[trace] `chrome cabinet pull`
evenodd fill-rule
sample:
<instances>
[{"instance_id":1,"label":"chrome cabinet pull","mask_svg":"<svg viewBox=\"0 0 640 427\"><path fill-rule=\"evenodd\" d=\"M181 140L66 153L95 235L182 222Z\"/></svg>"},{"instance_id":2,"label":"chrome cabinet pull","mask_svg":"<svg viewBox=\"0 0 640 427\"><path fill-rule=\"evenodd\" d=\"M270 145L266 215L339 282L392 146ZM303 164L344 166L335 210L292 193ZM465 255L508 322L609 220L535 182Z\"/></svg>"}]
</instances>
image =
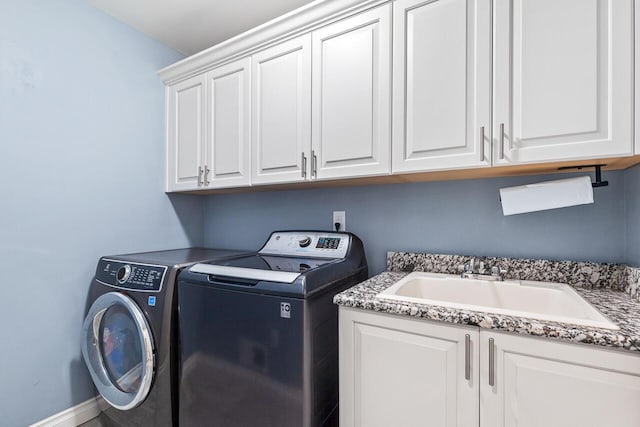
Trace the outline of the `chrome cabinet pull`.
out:
<instances>
[{"instance_id":1,"label":"chrome cabinet pull","mask_svg":"<svg viewBox=\"0 0 640 427\"><path fill-rule=\"evenodd\" d=\"M466 380L470 380L471 374L471 353L470 355L471 349L471 344L470 335L466 333L465 338L465 378Z\"/></svg>"},{"instance_id":2,"label":"chrome cabinet pull","mask_svg":"<svg viewBox=\"0 0 640 427\"><path fill-rule=\"evenodd\" d=\"M203 170L201 166L198 166L198 175L197 184L199 187L203 185L202 179L203 171Z\"/></svg>"},{"instance_id":3,"label":"chrome cabinet pull","mask_svg":"<svg viewBox=\"0 0 640 427\"><path fill-rule=\"evenodd\" d=\"M302 156L301 178L306 179L307 175L307 160L306 156L304 152L302 152L301 154Z\"/></svg>"},{"instance_id":4,"label":"chrome cabinet pull","mask_svg":"<svg viewBox=\"0 0 640 427\"><path fill-rule=\"evenodd\" d=\"M480 160L482 163L485 159L485 151L484 147L485 141L485 128L483 125L480 129L480 156Z\"/></svg>"},{"instance_id":5,"label":"chrome cabinet pull","mask_svg":"<svg viewBox=\"0 0 640 427\"><path fill-rule=\"evenodd\" d=\"M504 142L504 127L505 127L504 123L500 123L500 131L499 152L499 160L504 160L505 155Z\"/></svg>"},{"instance_id":6,"label":"chrome cabinet pull","mask_svg":"<svg viewBox=\"0 0 640 427\"><path fill-rule=\"evenodd\" d=\"M314 150L312 150L312 177L317 178L317 155L316 155Z\"/></svg>"},{"instance_id":7,"label":"chrome cabinet pull","mask_svg":"<svg viewBox=\"0 0 640 427\"><path fill-rule=\"evenodd\" d=\"M208 177L210 170L205 164L204 177L204 186L208 186L210 184L210 180L209 182Z\"/></svg>"},{"instance_id":8,"label":"chrome cabinet pull","mask_svg":"<svg viewBox=\"0 0 640 427\"><path fill-rule=\"evenodd\" d=\"M488 381L490 386L494 386L495 382L495 350L494 339L490 337L489 342L489 381Z\"/></svg>"}]
</instances>

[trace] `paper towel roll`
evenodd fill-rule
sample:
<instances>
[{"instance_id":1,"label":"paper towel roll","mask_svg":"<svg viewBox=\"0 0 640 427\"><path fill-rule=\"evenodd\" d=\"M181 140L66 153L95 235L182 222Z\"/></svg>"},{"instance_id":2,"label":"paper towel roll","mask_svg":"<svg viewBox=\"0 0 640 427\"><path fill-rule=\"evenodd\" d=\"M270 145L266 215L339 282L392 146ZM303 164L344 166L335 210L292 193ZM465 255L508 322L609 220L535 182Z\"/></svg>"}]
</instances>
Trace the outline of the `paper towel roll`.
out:
<instances>
[{"instance_id":1,"label":"paper towel roll","mask_svg":"<svg viewBox=\"0 0 640 427\"><path fill-rule=\"evenodd\" d=\"M500 189L500 194L503 211L504 216L524 213L566 207L570 206L594 203L593 196L593 190L590 176L584 176L582 177L565 179L550 181L515 187L504 188Z\"/></svg>"}]
</instances>

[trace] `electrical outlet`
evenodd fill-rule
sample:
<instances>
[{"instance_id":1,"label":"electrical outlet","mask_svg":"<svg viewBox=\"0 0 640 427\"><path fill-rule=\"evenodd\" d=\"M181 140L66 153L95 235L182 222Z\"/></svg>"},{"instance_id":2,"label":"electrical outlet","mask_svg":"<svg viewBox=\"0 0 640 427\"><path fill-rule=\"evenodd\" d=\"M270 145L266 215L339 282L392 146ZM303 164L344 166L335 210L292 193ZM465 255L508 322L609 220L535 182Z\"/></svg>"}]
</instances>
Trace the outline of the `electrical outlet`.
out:
<instances>
[{"instance_id":1,"label":"electrical outlet","mask_svg":"<svg viewBox=\"0 0 640 427\"><path fill-rule=\"evenodd\" d=\"M345 211L333 211L333 215L332 230L336 230L335 224L337 223L341 224L338 231L343 232L341 231L346 231L346 215Z\"/></svg>"}]
</instances>

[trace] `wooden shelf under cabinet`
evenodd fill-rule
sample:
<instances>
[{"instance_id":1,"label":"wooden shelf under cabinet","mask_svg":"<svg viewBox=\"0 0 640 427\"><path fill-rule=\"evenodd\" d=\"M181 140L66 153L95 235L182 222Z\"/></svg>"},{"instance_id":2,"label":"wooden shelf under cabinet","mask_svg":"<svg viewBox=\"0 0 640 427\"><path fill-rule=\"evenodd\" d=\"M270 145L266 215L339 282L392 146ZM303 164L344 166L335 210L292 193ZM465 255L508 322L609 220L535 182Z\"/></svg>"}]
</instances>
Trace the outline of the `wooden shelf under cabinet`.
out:
<instances>
[{"instance_id":1,"label":"wooden shelf under cabinet","mask_svg":"<svg viewBox=\"0 0 640 427\"><path fill-rule=\"evenodd\" d=\"M381 176L353 178L330 180L310 181L295 183L289 183L220 189L185 191L181 193L202 195L221 194L266 191L339 187L369 185L392 184L435 181L461 180L516 176L567 173L575 173L577 170L557 170L561 167L599 164L606 165L602 170L607 171L622 170L640 164L640 155L622 157L545 163L470 169L425 172L385 175ZM591 173L591 170L584 170L583 173Z\"/></svg>"}]
</instances>

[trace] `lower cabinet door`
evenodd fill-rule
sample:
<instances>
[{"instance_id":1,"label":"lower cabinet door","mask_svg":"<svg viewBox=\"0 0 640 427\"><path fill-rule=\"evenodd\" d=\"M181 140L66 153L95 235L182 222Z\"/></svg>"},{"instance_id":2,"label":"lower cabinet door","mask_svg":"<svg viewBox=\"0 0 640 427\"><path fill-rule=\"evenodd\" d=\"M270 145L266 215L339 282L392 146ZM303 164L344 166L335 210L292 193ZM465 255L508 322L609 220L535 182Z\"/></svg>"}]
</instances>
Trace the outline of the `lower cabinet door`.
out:
<instances>
[{"instance_id":1,"label":"lower cabinet door","mask_svg":"<svg viewBox=\"0 0 640 427\"><path fill-rule=\"evenodd\" d=\"M640 357L616 351L540 339L487 332L482 331L480 335L480 410L482 427L602 427L606 426L627 427L636 427L640 425Z\"/></svg>"},{"instance_id":2,"label":"lower cabinet door","mask_svg":"<svg viewBox=\"0 0 640 427\"><path fill-rule=\"evenodd\" d=\"M427 321L407 319L379 313L373 314L340 306L340 427L432 426L437 427L466 427L479 425L478 344L479 333L476 328L441 326Z\"/></svg>"}]
</instances>

